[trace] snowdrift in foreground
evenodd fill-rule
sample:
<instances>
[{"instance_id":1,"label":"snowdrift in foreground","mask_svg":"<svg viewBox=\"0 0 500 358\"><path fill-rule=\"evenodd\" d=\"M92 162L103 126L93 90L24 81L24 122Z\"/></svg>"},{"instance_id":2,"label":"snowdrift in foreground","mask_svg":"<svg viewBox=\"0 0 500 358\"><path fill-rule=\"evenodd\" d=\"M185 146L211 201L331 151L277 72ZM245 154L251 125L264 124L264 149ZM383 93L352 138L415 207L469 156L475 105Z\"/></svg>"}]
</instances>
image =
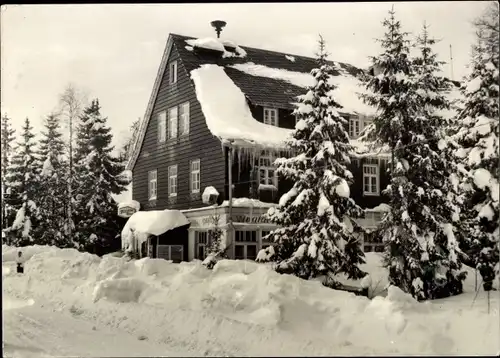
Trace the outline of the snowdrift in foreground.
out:
<instances>
[{"instance_id":1,"label":"snowdrift in foreground","mask_svg":"<svg viewBox=\"0 0 500 358\"><path fill-rule=\"evenodd\" d=\"M270 355L285 356L416 354L496 354L499 350L498 338L499 332L498 292L492 292L491 312L486 313L485 292L480 292L473 307L471 305L475 292L469 291L464 295L433 302L419 303L396 288L390 286L386 297L377 297L371 300L345 292L328 289L316 281L305 281L292 276L276 274L269 265L247 261L221 260L211 272L198 261L176 264L163 260L147 258L135 261L108 256L102 258L68 249L61 250L47 247L38 247L37 252L25 263L25 275L8 274L3 276L4 292L10 295L28 295L36 300L47 297L62 310L78 310L80 318L95 321L138 334L145 334L150 341L162 342L176 340L184 345L242 356ZM371 278L383 277L379 255L369 253L365 269L372 269ZM10 257L17 249L3 246L3 257ZM4 265L15 265L7 260Z\"/></svg>"}]
</instances>

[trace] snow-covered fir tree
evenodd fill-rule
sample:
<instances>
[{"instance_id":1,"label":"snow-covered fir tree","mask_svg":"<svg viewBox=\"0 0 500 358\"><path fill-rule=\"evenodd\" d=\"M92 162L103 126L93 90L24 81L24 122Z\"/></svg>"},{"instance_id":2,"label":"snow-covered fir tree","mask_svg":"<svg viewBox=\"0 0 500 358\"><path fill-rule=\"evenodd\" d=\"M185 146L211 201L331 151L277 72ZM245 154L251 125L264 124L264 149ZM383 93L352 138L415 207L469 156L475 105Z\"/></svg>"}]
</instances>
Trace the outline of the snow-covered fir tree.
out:
<instances>
[{"instance_id":1,"label":"snow-covered fir tree","mask_svg":"<svg viewBox=\"0 0 500 358\"><path fill-rule=\"evenodd\" d=\"M265 256L276 262L276 270L281 273L290 273L302 278L307 279L325 275L329 278L341 273L357 280L366 274L359 269L359 264L364 263L364 256L357 232L359 228L353 219L361 216L362 211L350 197L349 185L354 179L347 167L350 163L349 155L353 150L346 131L347 121L337 112L341 107L335 100L335 87L328 81L333 73L333 67L328 61L324 42L321 37L317 62L318 68L311 71L316 83L309 88L307 93L299 97L297 106L294 112L298 120L292 139L288 142L289 150L297 155L288 159L281 158L276 161L278 175L295 182L293 188L281 198L278 207L268 213L270 220L281 227L270 233L269 237L275 245L259 253L259 259Z\"/></svg>"},{"instance_id":2,"label":"snow-covered fir tree","mask_svg":"<svg viewBox=\"0 0 500 358\"><path fill-rule=\"evenodd\" d=\"M463 108L457 118L463 126L454 137L459 145L456 154L462 166L462 184L468 204L463 211L462 219L466 224L470 245L469 253L483 280L485 290L491 290L493 281L495 277L495 265L498 271L499 255L499 173L498 169L499 157L499 44L498 34L499 28L498 7L496 12L490 11L475 23L478 30L477 43L474 49L472 61L471 72L463 89L464 99L462 104Z\"/></svg>"},{"instance_id":3,"label":"snow-covered fir tree","mask_svg":"<svg viewBox=\"0 0 500 358\"><path fill-rule=\"evenodd\" d=\"M16 209L17 209L15 219L8 231L14 231L16 236L13 244L17 246L22 246L36 243L33 231L38 223L39 217L39 209L36 203L39 191L40 162L35 154L35 146L33 130L27 117L22 128L22 133L16 148L16 152L12 159L11 172L7 174L6 180L11 189L11 196Z\"/></svg>"},{"instance_id":4,"label":"snow-covered fir tree","mask_svg":"<svg viewBox=\"0 0 500 358\"><path fill-rule=\"evenodd\" d=\"M402 31L400 22L396 18L392 9L382 25L386 28L385 36L380 41L383 51L379 56L372 58L373 64L382 72L376 76L371 76L365 85L369 93L361 95L365 102L377 108L377 113L367 136L382 145L390 147L392 151L392 172L390 184L384 193L389 195L391 210L380 225L379 232L385 243L384 264L389 270L389 282L420 300L436 298L460 293L465 273L461 272L460 253L453 223L459 219L456 196L449 178L453 171L453 163L442 144L448 122L438 113L450 106L444 92L448 86L446 81L437 75L441 66L431 48L434 43L425 27L416 44L420 53L414 60L410 59L408 34Z\"/></svg>"},{"instance_id":5,"label":"snow-covered fir tree","mask_svg":"<svg viewBox=\"0 0 500 358\"><path fill-rule=\"evenodd\" d=\"M101 115L99 102L96 98L82 113L77 131L77 135L75 158L75 189L77 208L76 216L78 231L76 238L81 249L92 250L97 247L107 246L110 240L114 239L119 229L115 220L117 209L117 204L110 194L120 194L128 183L124 177L120 175L124 170L124 165L111 154L113 150L111 129L106 125L106 118Z\"/></svg>"},{"instance_id":6,"label":"snow-covered fir tree","mask_svg":"<svg viewBox=\"0 0 500 358\"><path fill-rule=\"evenodd\" d=\"M40 140L39 153L40 161L43 163L40 178L40 191L38 195L38 201L40 209L40 223L37 230L38 242L46 244L61 247L72 247L71 239L65 235L65 231L67 200L67 186L66 182L67 164L64 157L65 150L65 146L60 128L60 122L58 117L51 113L45 120L45 131L42 131L42 139Z\"/></svg>"},{"instance_id":7,"label":"snow-covered fir tree","mask_svg":"<svg viewBox=\"0 0 500 358\"><path fill-rule=\"evenodd\" d=\"M10 118L6 114L2 117L1 124L1 168L2 186L1 190L2 198L1 202L2 216L2 229L6 228L10 225L13 211L10 202L10 194L11 190L6 180L7 175L10 170L11 159L13 154L15 135L15 131L12 127Z\"/></svg>"}]
</instances>

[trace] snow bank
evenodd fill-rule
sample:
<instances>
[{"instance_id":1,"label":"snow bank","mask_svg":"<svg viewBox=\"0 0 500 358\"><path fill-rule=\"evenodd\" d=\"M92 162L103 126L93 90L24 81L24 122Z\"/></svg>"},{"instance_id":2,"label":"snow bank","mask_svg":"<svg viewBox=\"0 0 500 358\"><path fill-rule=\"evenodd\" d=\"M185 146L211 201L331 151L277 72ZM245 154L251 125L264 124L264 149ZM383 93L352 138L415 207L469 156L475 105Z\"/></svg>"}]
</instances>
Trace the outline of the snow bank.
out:
<instances>
[{"instance_id":1,"label":"snow bank","mask_svg":"<svg viewBox=\"0 0 500 358\"><path fill-rule=\"evenodd\" d=\"M47 250L39 253L26 262L26 275L4 277L4 291L21 295L28 291L35 301L49 296L54 305L60 305L59 309L78 309L80 319L93 320L137 334L146 334L151 342L179 341L186 346L203 347L208 350L222 350L236 356L287 356L376 355L394 354L399 355L489 355L498 353L499 317L498 310L499 292L491 292L491 312L486 312L484 291L471 308L471 303L475 295L473 290L463 295L430 303L419 303L395 287L389 287L386 297L377 297L371 300L345 292L328 289L316 281L305 281L292 276L276 274L269 265L241 260L220 260L211 271L207 269L199 261L177 264L162 260L147 259L131 261L111 257L91 259L75 250ZM365 269L370 268L370 279L363 280L363 285L374 284L382 271L379 254L369 253ZM71 266L76 260L85 266L89 275L69 278L61 278L61 270ZM470 281L464 288L470 290Z\"/></svg>"},{"instance_id":2,"label":"snow bank","mask_svg":"<svg viewBox=\"0 0 500 358\"><path fill-rule=\"evenodd\" d=\"M194 82L197 98L200 103L208 127L213 135L218 137L222 140L234 141L241 146L253 147L255 145L273 149L278 148L284 148L286 141L292 130L267 125L256 120L252 115L244 94L227 75L222 67L210 63L190 72Z\"/></svg>"},{"instance_id":3,"label":"snow bank","mask_svg":"<svg viewBox=\"0 0 500 358\"><path fill-rule=\"evenodd\" d=\"M2 295L2 311L6 311L20 308L34 305L35 301L33 299L23 300L5 296L6 295Z\"/></svg>"},{"instance_id":4,"label":"snow bank","mask_svg":"<svg viewBox=\"0 0 500 358\"><path fill-rule=\"evenodd\" d=\"M147 240L148 236L153 235L157 236L175 228L187 225L190 223L185 216L178 210L169 210L168 209L160 211L155 210L151 211L139 211L133 214L128 220L123 229L121 235L123 249L129 248L134 240L137 240L137 244L140 245Z\"/></svg>"},{"instance_id":5,"label":"snow bank","mask_svg":"<svg viewBox=\"0 0 500 358\"><path fill-rule=\"evenodd\" d=\"M263 202L256 199L244 198L236 198L232 199L232 206L235 207L245 207L266 208L275 207L276 205L277 204ZM229 206L229 202L230 201L226 200L219 206L222 207Z\"/></svg>"},{"instance_id":6,"label":"snow bank","mask_svg":"<svg viewBox=\"0 0 500 358\"><path fill-rule=\"evenodd\" d=\"M2 245L2 262L15 262L20 250L25 261L30 259L33 256L39 253L46 252L55 252L59 250L56 247L43 245L38 245L22 247L15 247L4 245Z\"/></svg>"},{"instance_id":7,"label":"snow bank","mask_svg":"<svg viewBox=\"0 0 500 358\"><path fill-rule=\"evenodd\" d=\"M361 82L355 77L345 72L340 70L341 76L332 76L329 81L334 85L338 87L334 92L334 97L343 107L346 112L351 113L358 113L367 115L375 113L373 107L367 105L355 94L364 92ZM229 66L240 71L254 76L271 78L288 82L299 87L308 87L314 85L315 81L314 77L309 73L297 72L276 68L272 68L262 65L258 65L251 62L241 64L236 64Z\"/></svg>"}]
</instances>

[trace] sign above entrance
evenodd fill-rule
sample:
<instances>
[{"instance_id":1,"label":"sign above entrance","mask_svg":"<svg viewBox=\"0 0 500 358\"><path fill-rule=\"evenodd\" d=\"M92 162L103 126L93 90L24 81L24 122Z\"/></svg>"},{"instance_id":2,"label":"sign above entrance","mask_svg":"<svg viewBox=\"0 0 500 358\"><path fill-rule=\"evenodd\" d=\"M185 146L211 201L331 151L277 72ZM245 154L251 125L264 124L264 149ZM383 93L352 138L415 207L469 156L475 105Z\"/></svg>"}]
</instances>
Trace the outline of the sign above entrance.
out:
<instances>
[{"instance_id":1,"label":"sign above entrance","mask_svg":"<svg viewBox=\"0 0 500 358\"><path fill-rule=\"evenodd\" d=\"M269 224L272 222L264 215L255 215L249 216L251 215L235 215L233 221L233 222L238 223L260 224Z\"/></svg>"}]
</instances>

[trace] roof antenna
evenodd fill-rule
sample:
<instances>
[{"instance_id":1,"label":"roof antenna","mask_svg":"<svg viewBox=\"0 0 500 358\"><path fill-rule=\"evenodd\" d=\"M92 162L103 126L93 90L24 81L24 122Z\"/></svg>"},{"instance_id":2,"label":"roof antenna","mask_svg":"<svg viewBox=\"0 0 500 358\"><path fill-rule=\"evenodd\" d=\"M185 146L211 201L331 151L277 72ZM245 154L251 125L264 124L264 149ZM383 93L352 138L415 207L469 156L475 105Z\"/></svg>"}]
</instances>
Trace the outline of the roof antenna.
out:
<instances>
[{"instance_id":1,"label":"roof antenna","mask_svg":"<svg viewBox=\"0 0 500 358\"><path fill-rule=\"evenodd\" d=\"M215 30L217 34L217 38L220 38L220 34L222 30L226 25L226 22L221 20L216 20L211 22L211 25Z\"/></svg>"}]
</instances>

